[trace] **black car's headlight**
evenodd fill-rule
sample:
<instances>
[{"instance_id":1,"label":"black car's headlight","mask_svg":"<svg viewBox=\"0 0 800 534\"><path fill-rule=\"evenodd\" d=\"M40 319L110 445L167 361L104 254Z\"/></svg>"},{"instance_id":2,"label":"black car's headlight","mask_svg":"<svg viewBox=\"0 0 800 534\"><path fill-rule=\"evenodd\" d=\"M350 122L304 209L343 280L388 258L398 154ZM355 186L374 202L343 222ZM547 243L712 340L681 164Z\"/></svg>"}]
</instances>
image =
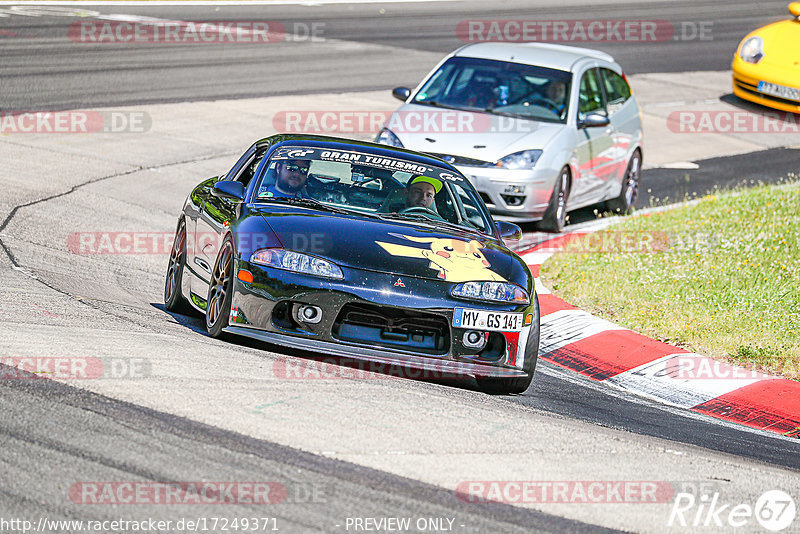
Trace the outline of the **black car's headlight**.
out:
<instances>
[{"instance_id":1,"label":"black car's headlight","mask_svg":"<svg viewBox=\"0 0 800 534\"><path fill-rule=\"evenodd\" d=\"M267 248L255 251L250 258L250 262L253 263L277 268L295 272L331 278L341 279L344 278L341 268L332 262L313 256L278 248Z\"/></svg>"},{"instance_id":2,"label":"black car's headlight","mask_svg":"<svg viewBox=\"0 0 800 534\"><path fill-rule=\"evenodd\" d=\"M746 62L756 64L763 58L763 40L757 36L753 36L746 39L742 44L739 54L742 60Z\"/></svg>"},{"instance_id":3,"label":"black car's headlight","mask_svg":"<svg viewBox=\"0 0 800 534\"><path fill-rule=\"evenodd\" d=\"M459 298L491 301L521 303L528 304L530 301L527 292L521 288L513 284L502 282L487 281L485 282L466 282L458 284L451 289L451 295Z\"/></svg>"},{"instance_id":4,"label":"black car's headlight","mask_svg":"<svg viewBox=\"0 0 800 534\"><path fill-rule=\"evenodd\" d=\"M496 162L495 166L508 169L529 169L533 168L542 153L542 150L525 150L508 155Z\"/></svg>"},{"instance_id":5,"label":"black car's headlight","mask_svg":"<svg viewBox=\"0 0 800 534\"><path fill-rule=\"evenodd\" d=\"M404 148L404 146L397 136L389 129L383 128L375 139L376 143L392 146L400 148Z\"/></svg>"}]
</instances>

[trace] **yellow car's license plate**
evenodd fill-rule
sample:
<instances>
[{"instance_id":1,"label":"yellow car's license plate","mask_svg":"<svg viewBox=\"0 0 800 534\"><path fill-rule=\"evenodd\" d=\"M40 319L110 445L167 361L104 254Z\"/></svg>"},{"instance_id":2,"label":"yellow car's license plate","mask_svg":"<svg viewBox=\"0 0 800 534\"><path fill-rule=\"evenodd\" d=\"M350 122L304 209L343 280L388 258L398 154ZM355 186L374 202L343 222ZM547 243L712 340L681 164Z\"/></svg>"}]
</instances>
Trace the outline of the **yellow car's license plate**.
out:
<instances>
[{"instance_id":1,"label":"yellow car's license plate","mask_svg":"<svg viewBox=\"0 0 800 534\"><path fill-rule=\"evenodd\" d=\"M480 310L460 308L455 308L453 321L452 325L455 327L489 331L518 332L522 330L523 324L523 314L519 313L503 312L493 312L485 310Z\"/></svg>"},{"instance_id":2,"label":"yellow car's license plate","mask_svg":"<svg viewBox=\"0 0 800 534\"><path fill-rule=\"evenodd\" d=\"M800 89L784 86L763 81L759 81L758 90L763 93L782 98L800 101Z\"/></svg>"}]
</instances>

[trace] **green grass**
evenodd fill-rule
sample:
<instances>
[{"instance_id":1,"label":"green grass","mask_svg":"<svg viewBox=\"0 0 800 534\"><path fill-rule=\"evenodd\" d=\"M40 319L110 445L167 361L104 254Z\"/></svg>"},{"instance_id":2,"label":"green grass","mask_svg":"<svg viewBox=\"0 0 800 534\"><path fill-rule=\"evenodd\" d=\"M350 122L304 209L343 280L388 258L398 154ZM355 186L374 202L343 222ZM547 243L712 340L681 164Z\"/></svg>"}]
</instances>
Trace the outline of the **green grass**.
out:
<instances>
[{"instance_id":1,"label":"green grass","mask_svg":"<svg viewBox=\"0 0 800 534\"><path fill-rule=\"evenodd\" d=\"M734 362L749 368L800 379L800 192L800 182L777 186L760 186L704 197L695 204L681 206L667 211L631 217L592 237L597 244L605 240L604 252L564 252L556 254L542 266L542 280L560 297L588 311L644 334L700 353ZM635 243L656 243L652 252L625 252L632 250L646 250Z\"/></svg>"}]
</instances>

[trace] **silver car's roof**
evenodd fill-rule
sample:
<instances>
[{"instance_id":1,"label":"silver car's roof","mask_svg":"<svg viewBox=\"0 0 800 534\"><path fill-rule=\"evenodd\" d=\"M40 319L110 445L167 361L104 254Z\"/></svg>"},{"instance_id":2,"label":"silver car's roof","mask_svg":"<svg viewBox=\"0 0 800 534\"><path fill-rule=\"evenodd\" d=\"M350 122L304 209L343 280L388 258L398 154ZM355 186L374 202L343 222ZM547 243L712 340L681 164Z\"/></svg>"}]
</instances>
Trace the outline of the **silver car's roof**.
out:
<instances>
[{"instance_id":1,"label":"silver car's roof","mask_svg":"<svg viewBox=\"0 0 800 534\"><path fill-rule=\"evenodd\" d=\"M580 60L589 58L606 62L618 67L611 55L600 51L585 48L545 43L478 43L465 46L455 52L455 56L471 57L504 61L542 66L560 70L571 71L574 65Z\"/></svg>"}]
</instances>

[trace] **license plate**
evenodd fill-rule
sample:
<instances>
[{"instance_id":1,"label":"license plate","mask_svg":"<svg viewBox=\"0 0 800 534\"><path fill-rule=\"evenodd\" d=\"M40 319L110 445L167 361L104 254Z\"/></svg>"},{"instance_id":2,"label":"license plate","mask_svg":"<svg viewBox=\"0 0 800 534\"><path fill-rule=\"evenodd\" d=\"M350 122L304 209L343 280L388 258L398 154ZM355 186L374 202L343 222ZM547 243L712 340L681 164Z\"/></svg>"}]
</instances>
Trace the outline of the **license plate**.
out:
<instances>
[{"instance_id":1,"label":"license plate","mask_svg":"<svg viewBox=\"0 0 800 534\"><path fill-rule=\"evenodd\" d=\"M759 81L758 88L759 91L770 95L793 100L797 101L800 100L800 89L780 85L762 81Z\"/></svg>"},{"instance_id":2,"label":"license plate","mask_svg":"<svg viewBox=\"0 0 800 534\"><path fill-rule=\"evenodd\" d=\"M517 332L522 331L523 323L523 314L519 313L499 312L459 308L455 308L452 326L457 327L488 331Z\"/></svg>"}]
</instances>

